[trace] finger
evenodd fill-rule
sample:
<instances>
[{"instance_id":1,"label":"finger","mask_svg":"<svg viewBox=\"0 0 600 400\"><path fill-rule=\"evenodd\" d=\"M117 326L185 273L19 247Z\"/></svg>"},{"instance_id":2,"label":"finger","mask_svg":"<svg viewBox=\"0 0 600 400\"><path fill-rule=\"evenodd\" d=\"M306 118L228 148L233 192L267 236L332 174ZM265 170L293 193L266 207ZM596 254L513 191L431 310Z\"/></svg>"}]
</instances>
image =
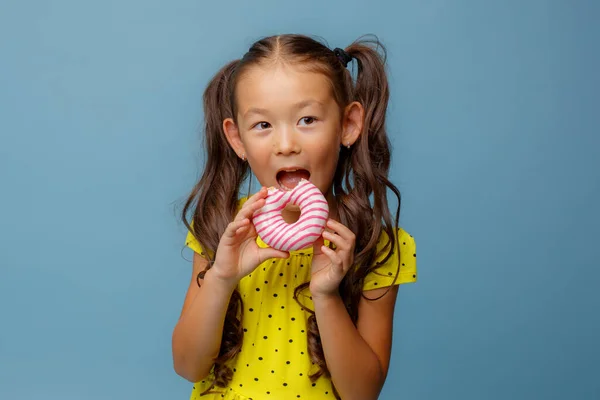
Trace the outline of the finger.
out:
<instances>
[{"instance_id":1,"label":"finger","mask_svg":"<svg viewBox=\"0 0 600 400\"><path fill-rule=\"evenodd\" d=\"M349 242L354 242L355 240L355 234L347 227L343 224L339 222L332 219L328 219L327 222L327 228L328 226L331 230L332 229L344 239Z\"/></svg>"},{"instance_id":2,"label":"finger","mask_svg":"<svg viewBox=\"0 0 600 400\"><path fill-rule=\"evenodd\" d=\"M324 240L323 236L319 236L313 244L313 256L319 255L323 253L321 251L320 249L324 244Z\"/></svg>"},{"instance_id":3,"label":"finger","mask_svg":"<svg viewBox=\"0 0 600 400\"><path fill-rule=\"evenodd\" d=\"M249 224L249 220L245 218L246 219L237 220L233 221L229 224L228 225L224 233L225 237L233 237L235 236L238 229L245 226Z\"/></svg>"},{"instance_id":4,"label":"finger","mask_svg":"<svg viewBox=\"0 0 600 400\"><path fill-rule=\"evenodd\" d=\"M321 246L321 251L329 257L332 263L332 267L333 271L337 274L343 275L344 273L342 261L339 255L333 250L325 246Z\"/></svg>"},{"instance_id":5,"label":"finger","mask_svg":"<svg viewBox=\"0 0 600 400\"><path fill-rule=\"evenodd\" d=\"M264 206L266 202L265 198L268 192L267 188L263 187L254 195L246 201L236 216L236 218L251 218L254 212L258 210Z\"/></svg>"},{"instance_id":6,"label":"finger","mask_svg":"<svg viewBox=\"0 0 600 400\"><path fill-rule=\"evenodd\" d=\"M289 257L290 256L289 252L277 250L269 247L267 248L260 248L258 251L259 256L261 261L263 261L272 258L281 258L285 259Z\"/></svg>"},{"instance_id":7,"label":"finger","mask_svg":"<svg viewBox=\"0 0 600 400\"><path fill-rule=\"evenodd\" d=\"M251 226L250 224L245 224L245 225L240 227L236 229L235 234L235 235L239 235L247 233Z\"/></svg>"},{"instance_id":8,"label":"finger","mask_svg":"<svg viewBox=\"0 0 600 400\"><path fill-rule=\"evenodd\" d=\"M260 190L248 198L244 204L244 206L249 206L251 205L258 200L259 200L265 197L268 192L268 190L266 187L262 186Z\"/></svg>"},{"instance_id":9,"label":"finger","mask_svg":"<svg viewBox=\"0 0 600 400\"><path fill-rule=\"evenodd\" d=\"M324 238L328 240L336 246L336 248L344 250L349 250L351 246L352 245L345 240L341 237L341 236L337 234L324 231L322 235L323 237Z\"/></svg>"}]
</instances>

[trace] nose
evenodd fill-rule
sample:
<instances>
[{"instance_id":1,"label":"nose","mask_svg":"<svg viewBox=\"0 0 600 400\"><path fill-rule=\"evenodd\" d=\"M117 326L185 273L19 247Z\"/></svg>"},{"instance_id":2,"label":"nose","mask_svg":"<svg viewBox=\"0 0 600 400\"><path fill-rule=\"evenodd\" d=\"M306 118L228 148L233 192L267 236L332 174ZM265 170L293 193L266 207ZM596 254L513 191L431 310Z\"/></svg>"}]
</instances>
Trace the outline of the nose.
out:
<instances>
[{"instance_id":1,"label":"nose","mask_svg":"<svg viewBox=\"0 0 600 400\"><path fill-rule=\"evenodd\" d=\"M273 149L275 154L280 155L285 155L296 154L300 153L301 148L296 136L294 130L286 127L283 127L274 132L273 138Z\"/></svg>"}]
</instances>

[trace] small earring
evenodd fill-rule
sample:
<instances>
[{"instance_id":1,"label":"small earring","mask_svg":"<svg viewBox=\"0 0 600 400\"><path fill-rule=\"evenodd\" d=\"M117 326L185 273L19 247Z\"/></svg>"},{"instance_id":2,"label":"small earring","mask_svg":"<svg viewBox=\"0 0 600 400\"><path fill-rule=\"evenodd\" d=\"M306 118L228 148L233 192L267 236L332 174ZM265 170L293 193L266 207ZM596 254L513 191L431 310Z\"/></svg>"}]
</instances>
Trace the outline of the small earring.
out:
<instances>
[{"instance_id":1,"label":"small earring","mask_svg":"<svg viewBox=\"0 0 600 400\"><path fill-rule=\"evenodd\" d=\"M244 162L246 160L245 153L243 153L241 157L241 158Z\"/></svg>"},{"instance_id":2,"label":"small earring","mask_svg":"<svg viewBox=\"0 0 600 400\"><path fill-rule=\"evenodd\" d=\"M346 146L349 150L350 148L350 143L348 142L347 141Z\"/></svg>"}]
</instances>

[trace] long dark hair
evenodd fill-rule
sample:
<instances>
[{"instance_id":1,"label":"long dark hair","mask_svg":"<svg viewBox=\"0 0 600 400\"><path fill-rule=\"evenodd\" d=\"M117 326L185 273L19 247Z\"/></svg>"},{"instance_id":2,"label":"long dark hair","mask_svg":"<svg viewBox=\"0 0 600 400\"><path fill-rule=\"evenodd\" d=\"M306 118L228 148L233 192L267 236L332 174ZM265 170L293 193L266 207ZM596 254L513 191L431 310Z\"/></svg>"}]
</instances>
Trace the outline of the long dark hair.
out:
<instances>
[{"instance_id":1,"label":"long dark hair","mask_svg":"<svg viewBox=\"0 0 600 400\"><path fill-rule=\"evenodd\" d=\"M205 91L204 100L206 164L201 178L188 197L181 215L183 222L202 246L210 269L221 236L229 222L235 217L241 184L249 175L249 166L240 159L227 142L222 126L223 120L230 117L236 120L235 88L237 83L247 68L274 60L291 64L323 74L331 81L334 97L341 110L352 101L360 101L365 111L363 130L357 141L350 149L342 147L333 183L333 191L340 221L356 234L354 265L347 273L338 289L352 321L356 325L358 317L358 307L365 277L380 265L374 261L381 255L385 254L380 263L386 262L395 252L399 260L400 255L396 248L396 239L401 201L400 192L388 179L390 163L390 145L385 126L386 111L389 97L389 91L385 67L386 48L375 38L362 37L343 50L356 61L357 71L354 78L333 51L315 39L306 36L288 34L268 37L254 43L242 59L232 61L226 65L213 77ZM219 355L215 361L214 378L211 386L203 394L216 386L226 387L233 373L225 363L237 355L241 348L243 336L242 319L242 299L237 288L231 298L226 315ZM294 297L301 307L311 314L308 319L308 353L311 360L320 369L308 377L314 382L322 375L330 376L326 363L314 311L299 302L301 291L308 289L309 282L295 288ZM397 197L397 208L393 222L387 200L387 188ZM377 250L377 243L382 234L388 239L380 254ZM187 214L193 209L192 221L188 223ZM206 271L202 271L198 277L198 282Z\"/></svg>"}]
</instances>

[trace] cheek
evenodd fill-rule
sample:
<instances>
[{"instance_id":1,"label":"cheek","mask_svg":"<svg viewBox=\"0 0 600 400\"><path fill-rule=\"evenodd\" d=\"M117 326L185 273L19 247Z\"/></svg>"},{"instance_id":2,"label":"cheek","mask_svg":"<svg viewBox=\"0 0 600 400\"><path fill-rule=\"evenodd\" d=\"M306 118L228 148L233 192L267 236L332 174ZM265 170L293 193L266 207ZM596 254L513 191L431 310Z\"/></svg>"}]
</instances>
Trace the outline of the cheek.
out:
<instances>
[{"instance_id":1,"label":"cheek","mask_svg":"<svg viewBox=\"0 0 600 400\"><path fill-rule=\"evenodd\" d=\"M339 146L331 144L323 144L315 154L318 154L318 164L325 170L322 172L326 172L329 174L334 172L338 162L339 156Z\"/></svg>"}]
</instances>

